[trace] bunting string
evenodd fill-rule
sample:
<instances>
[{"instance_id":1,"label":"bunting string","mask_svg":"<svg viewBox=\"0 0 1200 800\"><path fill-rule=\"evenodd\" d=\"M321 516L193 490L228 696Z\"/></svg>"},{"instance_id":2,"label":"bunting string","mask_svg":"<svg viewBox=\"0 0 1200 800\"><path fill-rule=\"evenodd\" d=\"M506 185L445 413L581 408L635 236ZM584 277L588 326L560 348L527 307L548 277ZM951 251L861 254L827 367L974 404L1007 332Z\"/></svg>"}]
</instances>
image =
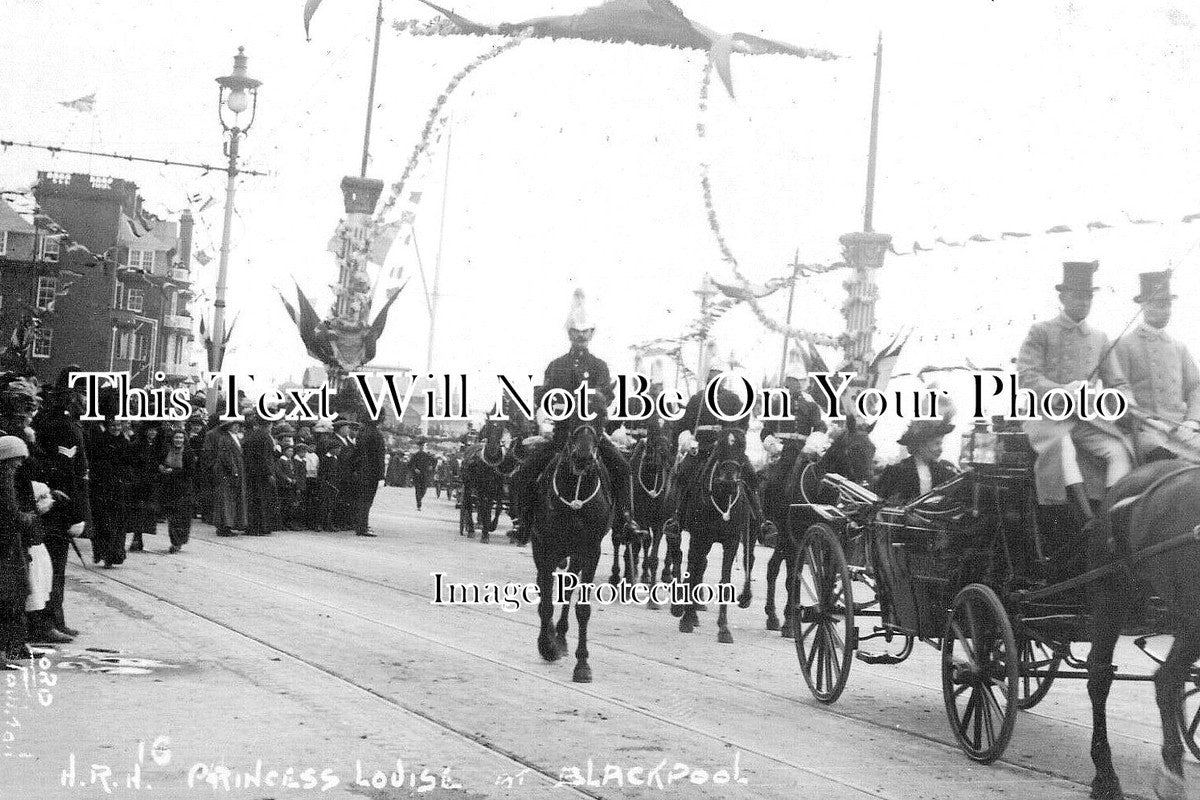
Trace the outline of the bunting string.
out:
<instances>
[{"instance_id":1,"label":"bunting string","mask_svg":"<svg viewBox=\"0 0 1200 800\"><path fill-rule=\"evenodd\" d=\"M712 186L708 162L700 160L700 180L708 223L724 261L729 264L735 280L733 285L714 282L715 286L730 299L747 304L761 324L779 334L827 346L838 345L838 339L828 335L794 327L771 318L762 307L759 300L789 285L804 272L815 274L845 267L845 262L829 265L800 265L790 277L773 279L764 284L754 284L742 273L737 259L725 239L713 200ZM713 68L712 62L706 59L701 82L697 133L702 145L707 137L705 118Z\"/></svg>"},{"instance_id":2,"label":"bunting string","mask_svg":"<svg viewBox=\"0 0 1200 800\"><path fill-rule=\"evenodd\" d=\"M442 112L452 93L469 74L487 62L523 43L530 36L529 32L524 32L496 46L474 59L452 77L431 108L421 135L398 181L392 184L389 195L376 217L377 224L384 225L384 219L392 210L403 193L406 185L433 142L440 138L440 130L446 120ZM412 206L401 218L410 225L415 221L415 200ZM418 202L421 193L413 192Z\"/></svg>"}]
</instances>

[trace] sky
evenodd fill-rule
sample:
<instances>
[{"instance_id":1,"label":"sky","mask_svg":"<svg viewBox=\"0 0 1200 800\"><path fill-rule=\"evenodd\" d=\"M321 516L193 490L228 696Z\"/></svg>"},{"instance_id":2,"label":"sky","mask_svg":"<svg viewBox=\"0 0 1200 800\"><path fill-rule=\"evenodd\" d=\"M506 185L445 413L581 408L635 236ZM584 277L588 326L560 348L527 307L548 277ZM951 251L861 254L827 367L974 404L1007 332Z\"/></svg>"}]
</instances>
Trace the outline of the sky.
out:
<instances>
[{"instance_id":1,"label":"sky","mask_svg":"<svg viewBox=\"0 0 1200 800\"><path fill-rule=\"evenodd\" d=\"M885 50L874 221L904 253L918 240L933 252L889 257L879 276L881 338L913 328L900 371L930 364L1009 363L1032 319L1053 314L1061 260L1101 260L1094 322L1115 337L1130 318L1137 271L1174 267L1179 299L1173 331L1200 346L1200 224L1179 221L1200 209L1195 86L1200 85L1200 14L1173 2L845 3L679 0L686 15L718 31L742 31L839 53L834 63L783 56L733 56L734 100L714 81L705 112L698 108L704 53L630 45L530 40L470 74L447 101L449 135L432 144L407 191L422 191L412 245L396 244L385 271L409 280L393 311L375 363L425 369L429 326L424 289L441 263L434 372L535 374L567 347L563 326L573 288L584 287L599 321L593 349L619 371L631 367L630 344L681 333L697 312L696 290L704 276L731 277L706 218L699 166L706 163L721 229L744 274L756 280L786 274L792 257L823 264L839 259L838 235L861 229L874 44L882 32ZM245 46L251 74L263 81L257 118L242 148L244 166L272 173L239 181L228 299L238 322L226 366L274 381L298 378L309 362L275 292L298 283L326 309L337 270L325 246L342 214L339 180L359 168L375 4L369 0L324 0L305 42L299 0L141 0L137 2L6 0L0 6L0 138L218 164L222 159L214 77L228 73L236 47ZM391 30L391 21L434 16L413 0L386 0L369 174L390 184L400 176L433 103L455 73L498 42L490 37L416 37ZM200 218L197 246L215 256L220 237L224 174L9 148L0 154L0 188L28 187L40 168L108 174L136 181L152 209L177 212L197 193L217 200ZM757 375L776 370L782 339L737 307L713 329L721 346ZM803 282L797 292L794 324L837 335L845 271ZM466 0L455 11L486 23L582 10L588 3L508 0L502 17L493 2ZM95 92L94 117L57 105ZM943 248L933 240L963 241L975 233L996 241ZM197 270L202 289L214 284L216 262ZM783 293L763 302L782 321ZM1037 235L999 241L1004 230ZM1041 233L1062 224L1073 233Z\"/></svg>"}]
</instances>

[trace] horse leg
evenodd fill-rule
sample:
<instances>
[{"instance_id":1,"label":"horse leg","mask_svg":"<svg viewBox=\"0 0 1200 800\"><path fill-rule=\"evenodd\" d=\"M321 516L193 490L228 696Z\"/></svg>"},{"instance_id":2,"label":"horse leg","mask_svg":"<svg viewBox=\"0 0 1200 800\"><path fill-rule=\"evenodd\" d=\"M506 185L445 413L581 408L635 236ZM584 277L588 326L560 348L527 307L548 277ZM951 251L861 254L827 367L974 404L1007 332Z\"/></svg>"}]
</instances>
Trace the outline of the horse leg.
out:
<instances>
[{"instance_id":1,"label":"horse leg","mask_svg":"<svg viewBox=\"0 0 1200 800\"><path fill-rule=\"evenodd\" d=\"M1156 698L1162 720L1163 740L1162 751L1163 765L1154 782L1155 795L1162 800L1186 800L1187 796L1182 767L1182 758L1184 750L1179 724L1179 714L1183 699L1183 689L1193 663L1200 654L1200 628L1193 619L1181 624L1169 653L1155 674Z\"/></svg>"},{"instance_id":2,"label":"horse leg","mask_svg":"<svg viewBox=\"0 0 1200 800\"><path fill-rule=\"evenodd\" d=\"M645 543L642 567L642 582L648 584L654 583L658 565L658 551L661 535L656 526L652 525L649 540Z\"/></svg>"},{"instance_id":3,"label":"horse leg","mask_svg":"<svg viewBox=\"0 0 1200 800\"><path fill-rule=\"evenodd\" d=\"M688 556L687 581L691 590L689 593L693 601L695 600L695 587L702 582L707 563L707 557L714 541L706 536L697 537L694 533L689 540ZM691 633L699 623L697 613L699 606L695 601L681 606L684 610L679 625L679 630L684 633Z\"/></svg>"},{"instance_id":4,"label":"horse leg","mask_svg":"<svg viewBox=\"0 0 1200 800\"><path fill-rule=\"evenodd\" d=\"M612 532L613 552L613 560L611 572L608 581L609 584L615 586L620 583L620 559L622 546L618 542L615 530Z\"/></svg>"},{"instance_id":5,"label":"horse leg","mask_svg":"<svg viewBox=\"0 0 1200 800\"><path fill-rule=\"evenodd\" d=\"M557 661L563 654L558 650L552 625L554 613L553 590L553 574L556 564L550 559L539 559L535 549L535 560L537 564L537 581L540 593L538 609L540 622L540 626L538 638L538 650L543 659L550 662Z\"/></svg>"},{"instance_id":6,"label":"horse leg","mask_svg":"<svg viewBox=\"0 0 1200 800\"><path fill-rule=\"evenodd\" d=\"M463 497L463 501L466 511L466 520L467 538L473 539L475 531L474 518L476 510L476 492L473 487L470 491L464 489Z\"/></svg>"},{"instance_id":7,"label":"horse leg","mask_svg":"<svg viewBox=\"0 0 1200 800\"><path fill-rule=\"evenodd\" d=\"M745 571L743 588L738 597L738 607L741 609L746 609L750 607L752 600L751 582L755 559L755 539L751 536L747 536L741 545L745 547Z\"/></svg>"},{"instance_id":8,"label":"horse leg","mask_svg":"<svg viewBox=\"0 0 1200 800\"><path fill-rule=\"evenodd\" d=\"M573 682L587 683L592 681L592 671L588 663L589 654L587 644L588 626L591 614L591 604L576 603L576 616L578 627L578 639L576 653L576 664L573 675ZM594 579L597 566L601 555L598 541L592 553L586 554L583 566L579 572L581 583L590 584Z\"/></svg>"},{"instance_id":9,"label":"horse leg","mask_svg":"<svg viewBox=\"0 0 1200 800\"><path fill-rule=\"evenodd\" d=\"M568 652L568 647L566 637L569 627L569 615L571 608L571 603L569 600L562 608L558 622L555 628L555 646L560 657L564 655ZM580 604L576 602L577 607Z\"/></svg>"},{"instance_id":10,"label":"horse leg","mask_svg":"<svg viewBox=\"0 0 1200 800\"><path fill-rule=\"evenodd\" d=\"M732 537L722 541L722 560L721 581L722 587L718 589L719 610L717 619L718 633L717 639L719 643L726 643L730 644L734 641L727 624L727 611L728 605L725 601L723 586L731 583L732 573L732 566L738 550L739 538Z\"/></svg>"},{"instance_id":11,"label":"horse leg","mask_svg":"<svg viewBox=\"0 0 1200 800\"><path fill-rule=\"evenodd\" d=\"M1087 689L1092 706L1093 730L1091 745L1091 755L1096 772L1092 784L1091 797L1100 800L1121 800L1124 796L1113 764L1108 736L1106 707L1115 669L1112 662L1114 650L1127 613L1121 594L1110 588L1096 588L1097 596L1094 602L1091 639L1092 644L1087 662L1088 670Z\"/></svg>"},{"instance_id":12,"label":"horse leg","mask_svg":"<svg viewBox=\"0 0 1200 800\"><path fill-rule=\"evenodd\" d=\"M793 597L793 582L797 570L801 569L801 565L797 563L798 553L794 551L784 553L783 559L785 568L785 600L783 621L780 630L781 638L794 638L795 632L795 622L797 598Z\"/></svg>"},{"instance_id":13,"label":"horse leg","mask_svg":"<svg viewBox=\"0 0 1200 800\"><path fill-rule=\"evenodd\" d=\"M621 583L628 585L632 584L636 579L636 574L633 569L635 560L635 549L637 546L637 541L634 536L625 542L623 555L624 571Z\"/></svg>"},{"instance_id":14,"label":"horse leg","mask_svg":"<svg viewBox=\"0 0 1200 800\"><path fill-rule=\"evenodd\" d=\"M783 559L782 546L778 545L773 552L769 560L766 573L767 591L765 606L766 616L766 629L770 631L777 631L781 628L775 609L775 586Z\"/></svg>"}]
</instances>

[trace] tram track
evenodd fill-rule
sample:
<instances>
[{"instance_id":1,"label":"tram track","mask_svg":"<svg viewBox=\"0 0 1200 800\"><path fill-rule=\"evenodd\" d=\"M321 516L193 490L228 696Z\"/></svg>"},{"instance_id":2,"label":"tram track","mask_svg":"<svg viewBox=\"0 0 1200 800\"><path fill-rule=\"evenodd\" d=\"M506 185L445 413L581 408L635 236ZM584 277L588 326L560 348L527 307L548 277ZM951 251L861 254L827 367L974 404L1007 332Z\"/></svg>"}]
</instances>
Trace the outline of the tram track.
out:
<instances>
[{"instance_id":1,"label":"tram track","mask_svg":"<svg viewBox=\"0 0 1200 800\"><path fill-rule=\"evenodd\" d=\"M483 740L477 735L461 730L456 726L429 713L401 702L383 693L355 681L336 671L179 603L170 598L120 578L109 571L88 570L91 574L100 576L127 589L164 604L251 642L274 653L288 658L343 685L364 693L396 710L415 716L462 740L494 756L499 757L534 773L549 783L553 788L566 790L575 796L604 800L605 796L576 785L561 783L559 775L508 749ZM232 577L239 577L227 572Z\"/></svg>"},{"instance_id":2,"label":"tram track","mask_svg":"<svg viewBox=\"0 0 1200 800\"><path fill-rule=\"evenodd\" d=\"M753 755L770 762L838 785L863 796L883 799L889 796L819 769L766 752L759 748L683 722L570 682L564 682L537 671L526 668L347 608L226 570L205 563L204 568L230 578L358 619L371 625L388 629L522 675L617 707L631 713ZM186 612L302 663L326 675L370 694L400 709L414 714L445 730L524 766L553 781L558 781L560 776L509 750L488 744L444 720L391 698L306 658L212 617L192 610L168 597L104 573L106 577L127 588ZM218 542L207 543L255 555L263 554ZM746 688L728 680L715 677L711 679L735 688ZM565 783L588 797L599 798L604 797ZM310 566L303 563L275 558L299 566ZM340 572L328 571L335 575L349 577ZM397 589L384 584L377 584L384 588ZM402 593L422 596L414 592ZM631 656L637 654L619 651Z\"/></svg>"},{"instance_id":3,"label":"tram track","mask_svg":"<svg viewBox=\"0 0 1200 800\"><path fill-rule=\"evenodd\" d=\"M748 746L651 712L646 709L583 688L577 684L565 683L477 651L431 637L401 626L365 615L359 612L216 568L206 562L203 566L225 575L351 616L507 669L540 679L688 731L708 737L777 763L847 785L840 779ZM869 718L842 711L835 707L806 702L794 696L731 680L725 676L676 662L663 660L591 638L588 648L605 650L662 667L671 668L713 681L735 690L748 692L806 710L895 734L899 729ZM201 539L196 541L358 582L422 600L428 600L427 594L414 590L335 569L241 547L230 543ZM1064 781L1084 789L1090 789L1087 783L1065 773L1000 758L997 763L1013 770L1033 776ZM472 606L454 606L455 610L481 615L489 619L503 619L531 630L538 628L537 623L514 615ZM901 732L960 757L960 750L954 743L912 728L903 728ZM903 679L871 673L874 677L931 692L934 687ZM1091 730L1088 726L1055 717L1035 715L1054 723L1066 724L1081 730ZM1155 744L1144 739L1110 731L1110 735L1147 745ZM755 644L759 649L776 652L775 648L762 644ZM630 617L639 616L636 611L620 609ZM867 790L871 796L881 796Z\"/></svg>"},{"instance_id":4,"label":"tram track","mask_svg":"<svg viewBox=\"0 0 1200 800\"><path fill-rule=\"evenodd\" d=\"M394 584L319 565L243 548L224 542L201 540L207 543L257 555L280 562L304 567L421 599L428 599L428 594ZM607 643L592 641L588 645L599 647L737 686L743 686L718 675L677 663L665 661ZM884 682L905 686L925 691L941 692L941 687L879 671L871 671L872 677ZM1073 727L1082 731L1090 731L1092 726L1071 719L1050 715L1031 709L1020 711L1020 718L1033 718ZM455 608L535 628L538 624L511 614L493 612L486 608L464 605ZM844 718L875 725L888 731L892 728L871 720L837 711L835 706L821 704L816 707ZM644 619L644 607L634 610L621 605L610 606L607 613L615 613L627 619ZM1110 730L1110 736L1141 744L1156 746L1156 741L1128 733ZM778 653L778 647L752 639L738 642L737 646L751 648L765 652ZM809 708L814 707L793 696L772 692L754 687L746 687L760 693ZM945 745L957 752L959 748L952 742L931 737L918 731L911 731L912 735ZM795 648L791 640L787 640L789 650ZM1121 718L1110 711L1109 719ZM1001 758L1002 762L1022 766Z\"/></svg>"}]
</instances>

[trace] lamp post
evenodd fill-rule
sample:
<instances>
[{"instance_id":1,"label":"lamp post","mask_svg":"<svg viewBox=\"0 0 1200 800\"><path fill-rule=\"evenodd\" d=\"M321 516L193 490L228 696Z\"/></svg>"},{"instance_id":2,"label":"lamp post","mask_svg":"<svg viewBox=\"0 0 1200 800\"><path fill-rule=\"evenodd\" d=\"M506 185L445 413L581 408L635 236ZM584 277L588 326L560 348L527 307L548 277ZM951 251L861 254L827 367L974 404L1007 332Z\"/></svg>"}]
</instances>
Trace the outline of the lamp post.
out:
<instances>
[{"instance_id":1,"label":"lamp post","mask_svg":"<svg viewBox=\"0 0 1200 800\"><path fill-rule=\"evenodd\" d=\"M208 355L209 369L213 372L221 371L225 349L225 302L231 228L234 206L240 138L248 134L256 116L258 88L262 85L261 81L249 77L243 47L239 47L231 74L216 78L219 88L218 116L226 136L224 152L228 158L226 196L223 231L215 294L211 349ZM206 404L210 415L217 411L217 394L210 386L207 390ZM248 110L251 114L243 126L240 115ZM232 113L232 122L227 118Z\"/></svg>"}]
</instances>

